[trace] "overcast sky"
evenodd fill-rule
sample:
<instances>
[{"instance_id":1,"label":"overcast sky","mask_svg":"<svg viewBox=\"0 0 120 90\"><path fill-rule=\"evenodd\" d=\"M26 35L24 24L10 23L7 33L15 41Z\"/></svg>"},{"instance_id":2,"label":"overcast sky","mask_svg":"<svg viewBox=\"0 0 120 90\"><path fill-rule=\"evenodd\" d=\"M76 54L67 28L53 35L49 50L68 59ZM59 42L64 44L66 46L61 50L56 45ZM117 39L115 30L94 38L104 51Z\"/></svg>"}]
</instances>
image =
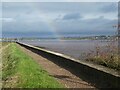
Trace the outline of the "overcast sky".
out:
<instances>
[{"instance_id":1,"label":"overcast sky","mask_svg":"<svg viewBox=\"0 0 120 90\"><path fill-rule=\"evenodd\" d=\"M73 35L78 35L78 34L82 36L87 35L109 35L114 34L116 29L112 27L112 26L117 24L118 14L118 3L116 2L25 2L3 2L2 5L2 19L1 17L2 23L2 27L3 37L26 37L24 36L38 37L48 35L58 36L59 35L70 35L75 34ZM69 1L71 0L67 0L65 1Z\"/></svg>"},{"instance_id":2,"label":"overcast sky","mask_svg":"<svg viewBox=\"0 0 120 90\"><path fill-rule=\"evenodd\" d=\"M0 0L3 2L118 2L120 0Z\"/></svg>"}]
</instances>

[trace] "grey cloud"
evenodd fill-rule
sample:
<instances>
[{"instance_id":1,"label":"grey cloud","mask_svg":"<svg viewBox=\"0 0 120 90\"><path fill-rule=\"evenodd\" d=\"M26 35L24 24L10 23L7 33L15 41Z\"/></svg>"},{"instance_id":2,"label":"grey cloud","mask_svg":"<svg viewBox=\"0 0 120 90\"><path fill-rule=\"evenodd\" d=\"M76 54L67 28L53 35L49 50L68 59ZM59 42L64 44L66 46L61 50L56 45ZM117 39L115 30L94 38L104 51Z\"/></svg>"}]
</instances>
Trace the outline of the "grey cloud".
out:
<instances>
[{"instance_id":1,"label":"grey cloud","mask_svg":"<svg viewBox=\"0 0 120 90\"><path fill-rule=\"evenodd\" d=\"M111 12L115 13L116 15L115 11L114 5L111 7L109 6L113 5L110 3L89 3L91 2L85 3L78 3L80 2L74 3L75 2L69 3L64 2L62 3L54 3L50 2L52 3L3 3L3 8L2 12L3 18L7 18L5 17L16 19L16 22L11 22L13 23L7 22L9 23L3 23L3 32L17 32L15 33L24 32L22 33L29 32L27 33L34 32L31 34L35 33L40 32L38 33L46 32L46 33L50 31L51 28L48 26L46 25L50 23L48 22L47 21L55 18L55 20L58 14L59 14L58 18L58 22L54 22L54 24L53 24L56 30L56 32L61 33L65 33L65 32L70 33L72 33L70 32L88 34L90 31L91 33L98 32L96 33L103 32L109 32L113 33L114 31L115 30L111 27L117 22L114 20L109 20L105 19L104 14ZM99 16L100 16L99 18L92 19L88 19L84 20L80 18L82 18L86 15L90 16L88 15L91 14ZM47 22L42 22L42 19L40 18L42 13L46 15L45 18L50 17L50 19L46 20L45 21ZM114 9L111 9L111 8L114 8ZM41 14L38 13L40 12ZM104 15L102 16L99 15ZM110 7L109 9L108 7ZM53 21L49 21L51 22Z\"/></svg>"},{"instance_id":2,"label":"grey cloud","mask_svg":"<svg viewBox=\"0 0 120 90\"><path fill-rule=\"evenodd\" d=\"M98 18L94 19L78 20L74 20L71 22L68 20L67 19L64 23L62 20L58 22L55 22L54 26L57 31L55 31L59 34L65 34L69 33L73 34L77 33L85 35L84 34L88 35L86 34L95 34L99 35L104 34L114 34L115 30L112 28L112 24L113 25L117 23L117 20L110 20L106 19L101 16ZM16 34L21 36L23 34L27 36L28 32L31 35L35 35L36 37L39 36L44 33L44 34L48 33L46 34L52 33L49 27L46 26L48 25L39 22L33 23L17 22L19 23L3 23L3 34L7 33L11 34L9 33L16 33L13 35L17 35Z\"/></svg>"},{"instance_id":3,"label":"grey cloud","mask_svg":"<svg viewBox=\"0 0 120 90\"><path fill-rule=\"evenodd\" d=\"M71 13L69 14L64 15L63 20L77 20L83 17L78 13Z\"/></svg>"},{"instance_id":4,"label":"grey cloud","mask_svg":"<svg viewBox=\"0 0 120 90\"><path fill-rule=\"evenodd\" d=\"M93 2L71 2L67 3L69 2L64 2L60 3L56 2L57 3L39 3L35 5L37 6L41 9L44 9L44 12L50 12L48 11L55 12L72 12L70 11L77 12L87 13L90 12L92 13L97 12L101 12L99 11L103 12L106 11L107 13L107 10L112 12L113 10L113 13L115 9L116 11L117 3L113 2L112 3L110 2L95 2L97 3Z\"/></svg>"},{"instance_id":5,"label":"grey cloud","mask_svg":"<svg viewBox=\"0 0 120 90\"><path fill-rule=\"evenodd\" d=\"M118 12L118 7L117 3L112 3L106 2L103 7L102 5L101 8L100 8L102 12L108 13L113 12Z\"/></svg>"},{"instance_id":6,"label":"grey cloud","mask_svg":"<svg viewBox=\"0 0 120 90\"><path fill-rule=\"evenodd\" d=\"M49 28L45 23L41 22L33 22L29 23L28 21L28 23L24 22L15 22L9 23L3 22L2 24L3 30L2 28L3 32L11 31L9 32L48 32L49 30Z\"/></svg>"},{"instance_id":7,"label":"grey cloud","mask_svg":"<svg viewBox=\"0 0 120 90\"><path fill-rule=\"evenodd\" d=\"M95 34L96 32L99 36L99 34L113 34L115 31L116 30L111 27L116 24L117 24L117 20L112 20L106 19L102 16L98 17L100 18L93 19L79 20L71 22L67 21L65 22L57 22L56 25L57 28L59 33L85 33L83 34L94 33Z\"/></svg>"},{"instance_id":8,"label":"grey cloud","mask_svg":"<svg viewBox=\"0 0 120 90\"><path fill-rule=\"evenodd\" d=\"M55 3L49 2L44 2L34 3L36 2L32 3L34 2L24 3L26 2L22 3L10 3L6 2L8 3L3 3L3 9L4 9L8 12L12 10L13 11L17 12L18 11L26 12L39 11L45 12L47 13L52 12L56 13L55 12L59 13L58 12L64 13L65 12L72 12L70 11L75 12L88 13L92 12L90 13L99 12L101 11L99 10L100 8L102 13L102 10L107 12L107 10L112 12L113 10L113 13L117 6L117 3L113 3L109 2L105 3L106 2L101 3L97 2L98 3L92 2L60 2L62 3L54 2Z\"/></svg>"}]
</instances>

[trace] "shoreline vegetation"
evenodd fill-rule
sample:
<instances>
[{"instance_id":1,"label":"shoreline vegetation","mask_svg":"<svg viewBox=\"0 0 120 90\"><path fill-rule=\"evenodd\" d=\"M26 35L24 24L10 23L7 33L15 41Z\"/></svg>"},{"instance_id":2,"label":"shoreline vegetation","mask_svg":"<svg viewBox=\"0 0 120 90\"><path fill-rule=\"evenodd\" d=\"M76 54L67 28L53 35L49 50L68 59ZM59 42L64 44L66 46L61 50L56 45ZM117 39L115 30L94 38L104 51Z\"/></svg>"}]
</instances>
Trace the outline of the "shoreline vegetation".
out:
<instances>
[{"instance_id":1,"label":"shoreline vegetation","mask_svg":"<svg viewBox=\"0 0 120 90\"><path fill-rule=\"evenodd\" d=\"M93 52L88 53L86 56L87 57L86 61L94 63L100 65L110 68L115 70L120 71L120 57L118 51L118 47L116 46L111 42L111 43L103 47L97 46L96 47L94 55Z\"/></svg>"},{"instance_id":2,"label":"shoreline vegetation","mask_svg":"<svg viewBox=\"0 0 120 90\"><path fill-rule=\"evenodd\" d=\"M49 76L49 74L38 65L37 62L36 62L30 57L24 53L23 52L19 47L20 46L16 46L18 45L14 43L10 43L10 44L2 53L2 60L3 64L2 69L2 76L3 88L22 88L20 87L25 88L63 88L63 85L62 85L56 81L53 77ZM8 44L6 43L2 44L4 45Z\"/></svg>"},{"instance_id":3,"label":"shoreline vegetation","mask_svg":"<svg viewBox=\"0 0 120 90\"><path fill-rule=\"evenodd\" d=\"M109 68L120 71L120 63L119 48L119 43L116 44L116 40L118 43L118 39L117 41L114 37L114 39L110 40L109 44L108 42L107 45L100 47L102 46L96 45L95 48L95 53L96 54L92 55L93 52L89 53L87 61L90 61L97 64L102 65Z\"/></svg>"}]
</instances>

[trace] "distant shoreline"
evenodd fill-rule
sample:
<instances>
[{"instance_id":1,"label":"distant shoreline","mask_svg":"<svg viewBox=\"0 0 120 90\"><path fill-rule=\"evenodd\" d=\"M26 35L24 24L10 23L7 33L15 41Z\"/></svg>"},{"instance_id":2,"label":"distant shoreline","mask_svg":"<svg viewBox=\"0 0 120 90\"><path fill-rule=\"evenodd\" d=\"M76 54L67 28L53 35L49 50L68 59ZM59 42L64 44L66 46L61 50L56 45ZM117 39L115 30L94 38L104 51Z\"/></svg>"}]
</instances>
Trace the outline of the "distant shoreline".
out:
<instances>
[{"instance_id":1,"label":"distant shoreline","mask_svg":"<svg viewBox=\"0 0 120 90\"><path fill-rule=\"evenodd\" d=\"M80 37L81 36L77 37L58 37L60 38L54 37L42 37L38 38L36 37L29 37L15 38L1 38L0 41L13 41L26 40L39 40L37 41L42 40L118 40L118 36L114 35L112 36L108 36L102 35L100 36L94 36Z\"/></svg>"}]
</instances>

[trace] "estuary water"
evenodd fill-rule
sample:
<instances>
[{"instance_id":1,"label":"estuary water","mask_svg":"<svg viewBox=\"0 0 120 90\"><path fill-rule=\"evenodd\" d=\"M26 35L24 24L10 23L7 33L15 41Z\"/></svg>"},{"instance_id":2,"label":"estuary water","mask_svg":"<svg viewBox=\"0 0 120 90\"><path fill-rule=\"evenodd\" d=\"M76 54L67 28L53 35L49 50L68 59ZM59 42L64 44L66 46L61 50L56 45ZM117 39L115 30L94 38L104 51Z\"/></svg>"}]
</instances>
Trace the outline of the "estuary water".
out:
<instances>
[{"instance_id":1,"label":"estuary water","mask_svg":"<svg viewBox=\"0 0 120 90\"><path fill-rule=\"evenodd\" d=\"M25 41L21 41L21 42L35 46L36 46L49 50L64 54L72 57L78 59L82 60L86 59L87 55L91 54L89 53L93 54L96 54L96 47L99 47L103 49L102 47L109 45L111 45L111 42L103 40L33 40L35 41L29 40L23 40Z\"/></svg>"}]
</instances>

